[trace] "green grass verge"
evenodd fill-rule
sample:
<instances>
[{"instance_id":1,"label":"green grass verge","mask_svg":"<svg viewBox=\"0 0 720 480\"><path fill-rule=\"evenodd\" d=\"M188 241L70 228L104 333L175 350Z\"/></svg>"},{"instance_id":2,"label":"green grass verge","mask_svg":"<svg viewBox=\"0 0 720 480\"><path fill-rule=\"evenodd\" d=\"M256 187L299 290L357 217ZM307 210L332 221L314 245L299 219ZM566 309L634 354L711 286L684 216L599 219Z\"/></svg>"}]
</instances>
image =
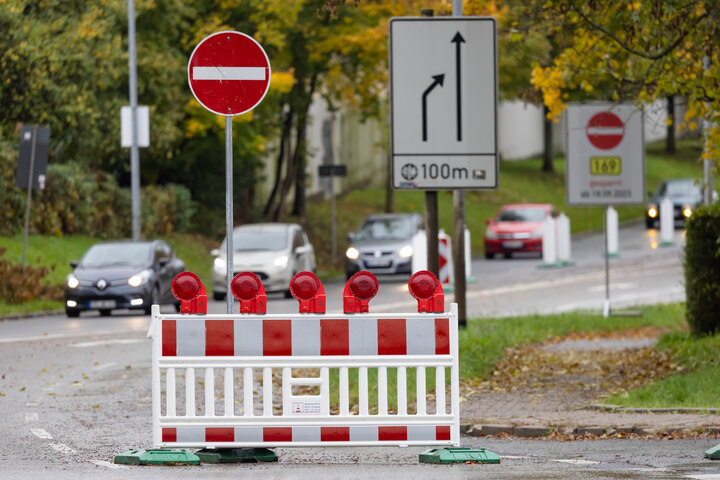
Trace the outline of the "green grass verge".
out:
<instances>
[{"instance_id":1,"label":"green grass verge","mask_svg":"<svg viewBox=\"0 0 720 480\"><path fill-rule=\"evenodd\" d=\"M79 260L88 248L95 243L102 240L86 236L71 236L57 237L45 235L29 235L27 244L26 261L27 265L47 267L50 271L45 281L49 284L62 285L66 277L72 270L69 265L70 260ZM178 257L185 261L187 269L195 273L201 278L207 289L211 289L210 278L213 259L208 251L217 244L199 235L189 235L175 234L164 238L176 251ZM0 314L22 313L43 310L62 308L62 302L34 301L21 304L9 304L0 298ZM8 251L1 257L20 264L22 257L23 235L18 234L10 237L0 237L0 247L5 247Z\"/></svg>"},{"instance_id":2,"label":"green grass verge","mask_svg":"<svg viewBox=\"0 0 720 480\"><path fill-rule=\"evenodd\" d=\"M541 172L541 159L536 159L500 162L499 189L489 191L468 191L466 195L466 223L471 235L471 249L474 254L482 254L486 219L493 217L501 206L510 203L551 203L570 218L572 231L577 232L602 229L604 207L571 207L567 205L565 195L565 164L563 156L554 160L555 171L551 173ZM308 233L317 251L323 253L317 256L321 271L342 272L345 251L348 245L347 234L354 231L366 215L385 211L386 192L383 188L355 189L337 200L337 234L338 244L335 264L330 263L331 242L330 233L330 201L314 202L307 218ZM702 165L699 161L702 147L700 141L695 139L686 139L678 142L677 154L669 155L664 152L664 142L649 144L646 150L646 184L648 192L654 191L664 179L678 177L701 178L703 174ZM425 212L425 193L421 191L394 191L394 212ZM439 227L449 233L453 233L453 192L443 191L438 194ZM642 218L644 214L644 205L617 208L620 221Z\"/></svg>"},{"instance_id":3,"label":"green grass verge","mask_svg":"<svg viewBox=\"0 0 720 480\"><path fill-rule=\"evenodd\" d=\"M658 343L657 348L671 352L678 367L678 373L671 375L651 384L624 394L605 398L604 402L615 405L637 408L679 408L683 407L706 408L720 408L720 334L695 339L688 332L675 332L664 336Z\"/></svg>"}]
</instances>

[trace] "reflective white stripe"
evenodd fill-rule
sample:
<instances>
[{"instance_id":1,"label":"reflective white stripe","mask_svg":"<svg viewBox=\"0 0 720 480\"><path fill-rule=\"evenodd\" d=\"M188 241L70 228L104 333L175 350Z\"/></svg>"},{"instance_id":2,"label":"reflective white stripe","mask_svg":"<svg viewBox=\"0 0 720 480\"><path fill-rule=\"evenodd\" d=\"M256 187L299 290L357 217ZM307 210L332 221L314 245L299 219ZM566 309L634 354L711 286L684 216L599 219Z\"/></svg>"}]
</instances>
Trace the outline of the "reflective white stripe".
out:
<instances>
[{"instance_id":1,"label":"reflective white stripe","mask_svg":"<svg viewBox=\"0 0 720 480\"><path fill-rule=\"evenodd\" d=\"M193 66L193 80L266 80L266 67L205 67Z\"/></svg>"},{"instance_id":2,"label":"reflective white stripe","mask_svg":"<svg viewBox=\"0 0 720 480\"><path fill-rule=\"evenodd\" d=\"M320 355L320 319L316 318L306 319L300 318L291 320L292 330L293 333L291 338L293 355L300 355L315 356Z\"/></svg>"},{"instance_id":3,"label":"reflective white stripe","mask_svg":"<svg viewBox=\"0 0 720 480\"><path fill-rule=\"evenodd\" d=\"M177 321L176 328L177 356L205 356L206 349L205 344L206 329L204 321Z\"/></svg>"},{"instance_id":4,"label":"reflective white stripe","mask_svg":"<svg viewBox=\"0 0 720 480\"><path fill-rule=\"evenodd\" d=\"M262 356L263 352L263 332L261 319L240 319L234 321L234 342L235 356Z\"/></svg>"},{"instance_id":5,"label":"reflective white stripe","mask_svg":"<svg viewBox=\"0 0 720 480\"><path fill-rule=\"evenodd\" d=\"M351 318L348 320L349 336L349 355L377 355L378 351L377 328L377 318Z\"/></svg>"},{"instance_id":6,"label":"reflective white stripe","mask_svg":"<svg viewBox=\"0 0 720 480\"><path fill-rule=\"evenodd\" d=\"M604 127L597 126L591 127L586 129L587 134L592 135L624 135L624 128L620 127Z\"/></svg>"}]
</instances>

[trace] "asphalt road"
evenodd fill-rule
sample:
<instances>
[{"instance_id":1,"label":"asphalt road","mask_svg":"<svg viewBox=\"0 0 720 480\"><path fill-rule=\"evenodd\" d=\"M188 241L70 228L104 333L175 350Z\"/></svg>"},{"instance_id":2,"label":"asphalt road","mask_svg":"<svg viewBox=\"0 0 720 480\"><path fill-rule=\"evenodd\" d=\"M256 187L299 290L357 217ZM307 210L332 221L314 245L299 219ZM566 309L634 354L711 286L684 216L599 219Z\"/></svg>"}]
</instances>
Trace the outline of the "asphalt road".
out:
<instances>
[{"instance_id":1,"label":"asphalt road","mask_svg":"<svg viewBox=\"0 0 720 480\"><path fill-rule=\"evenodd\" d=\"M149 317L121 311L109 318L86 313L76 320L58 316L0 322L0 391L2 446L0 453L0 479L120 478L124 479L228 477L247 475L260 479L331 478L482 478L505 479L547 478L560 479L720 479L720 463L702 459L703 452L718 443L713 440L608 440L564 442L463 437L463 445L488 449L502 456L501 465L425 466L417 462L418 448L367 448L279 449L280 463L260 465L204 465L200 467L120 467L111 463L115 455L132 448L151 448L150 342L145 338ZM468 315L510 316L515 314L601 308L604 300L605 274L601 235L589 235L573 240L573 267L540 269L541 259L474 260L472 274L477 280L468 287ZM676 245L659 248L656 232L634 225L621 229L619 258L610 260L611 301L613 308L660 301L683 300L681 257L682 231L676 231ZM371 303L371 311L399 311L415 307L405 285L407 278L381 279L381 291ZM326 283L330 312L341 310L342 281ZM296 301L274 296L269 300L270 312L296 312ZM224 313L225 303L212 301L210 312Z\"/></svg>"}]
</instances>

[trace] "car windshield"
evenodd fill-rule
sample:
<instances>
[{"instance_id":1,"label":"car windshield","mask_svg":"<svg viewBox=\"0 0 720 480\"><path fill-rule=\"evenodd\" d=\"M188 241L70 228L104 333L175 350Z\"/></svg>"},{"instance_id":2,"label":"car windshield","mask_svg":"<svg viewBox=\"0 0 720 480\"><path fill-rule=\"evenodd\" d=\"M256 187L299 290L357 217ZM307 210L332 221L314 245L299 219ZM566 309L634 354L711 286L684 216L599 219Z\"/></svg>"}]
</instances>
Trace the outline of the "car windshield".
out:
<instances>
[{"instance_id":1,"label":"car windshield","mask_svg":"<svg viewBox=\"0 0 720 480\"><path fill-rule=\"evenodd\" d=\"M116 243L112 244L100 244L92 246L83 257L80 263L81 266L94 268L97 267L120 266L144 266L150 264L152 253L152 245L148 243Z\"/></svg>"},{"instance_id":2,"label":"car windshield","mask_svg":"<svg viewBox=\"0 0 720 480\"><path fill-rule=\"evenodd\" d=\"M546 216L546 211L541 208L519 208L515 209L508 209L501 211L497 218L497 221L504 222L522 222L526 221L533 222L540 222L544 220Z\"/></svg>"},{"instance_id":3,"label":"car windshield","mask_svg":"<svg viewBox=\"0 0 720 480\"><path fill-rule=\"evenodd\" d=\"M400 240L412 238L413 233L410 219L404 218L390 218L386 219L374 219L365 221L356 232L356 239L361 240Z\"/></svg>"},{"instance_id":4,"label":"car windshield","mask_svg":"<svg viewBox=\"0 0 720 480\"><path fill-rule=\"evenodd\" d=\"M288 235L286 229L278 230L271 230L249 229L243 230L235 231L233 235L233 250L237 252L246 251L271 251L286 250L288 243ZM225 248L225 240L220 248L223 252Z\"/></svg>"},{"instance_id":5,"label":"car windshield","mask_svg":"<svg viewBox=\"0 0 720 480\"><path fill-rule=\"evenodd\" d=\"M681 181L667 182L662 190L660 194L670 196L683 196L699 194L700 193L700 189L699 185L695 185L695 181L691 180Z\"/></svg>"}]
</instances>

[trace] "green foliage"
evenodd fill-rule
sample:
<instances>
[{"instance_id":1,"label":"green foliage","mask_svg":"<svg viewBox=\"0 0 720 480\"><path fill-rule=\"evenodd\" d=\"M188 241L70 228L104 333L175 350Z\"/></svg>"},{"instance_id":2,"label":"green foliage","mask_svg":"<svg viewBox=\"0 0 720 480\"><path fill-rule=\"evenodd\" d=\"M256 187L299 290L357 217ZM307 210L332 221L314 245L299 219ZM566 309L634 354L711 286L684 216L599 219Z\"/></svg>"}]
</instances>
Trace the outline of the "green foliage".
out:
<instances>
[{"instance_id":1,"label":"green foliage","mask_svg":"<svg viewBox=\"0 0 720 480\"><path fill-rule=\"evenodd\" d=\"M23 267L21 263L17 263L5 258L0 258L0 297L7 303L16 304L35 299L46 300L62 300L62 287L58 285L48 285L45 280L51 270L55 269L54 263L51 267L26 265ZM6 247L0 247L0 257L6 253Z\"/></svg>"},{"instance_id":2,"label":"green foliage","mask_svg":"<svg viewBox=\"0 0 720 480\"><path fill-rule=\"evenodd\" d=\"M687 309L687 320L694 335L704 335L720 332L720 318L718 314L720 310L720 208L716 205L709 208L703 207L693 212L693 216L687 221L685 257L684 266Z\"/></svg>"}]
</instances>

